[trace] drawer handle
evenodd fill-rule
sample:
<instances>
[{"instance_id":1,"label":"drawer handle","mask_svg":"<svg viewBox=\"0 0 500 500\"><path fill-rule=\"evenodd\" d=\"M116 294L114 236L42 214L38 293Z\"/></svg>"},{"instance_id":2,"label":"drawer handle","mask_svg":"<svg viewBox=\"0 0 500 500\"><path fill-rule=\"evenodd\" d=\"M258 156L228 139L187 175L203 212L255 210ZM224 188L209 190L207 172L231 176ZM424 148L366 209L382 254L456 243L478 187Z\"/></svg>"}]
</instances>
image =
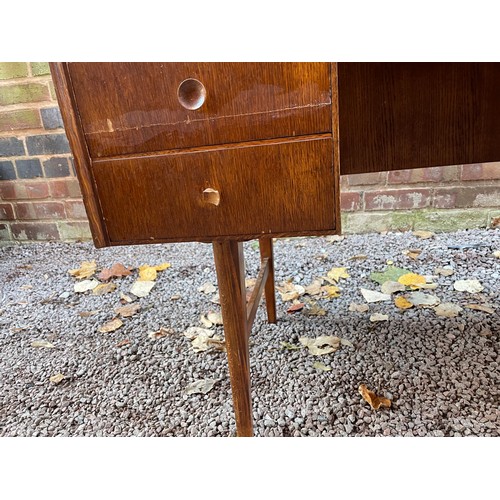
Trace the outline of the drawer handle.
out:
<instances>
[{"instance_id":1,"label":"drawer handle","mask_svg":"<svg viewBox=\"0 0 500 500\"><path fill-rule=\"evenodd\" d=\"M220 202L220 196L219 191L215 190L211 188L208 188L203 191L203 200L208 203L218 206Z\"/></svg>"},{"instance_id":2,"label":"drawer handle","mask_svg":"<svg viewBox=\"0 0 500 500\"><path fill-rule=\"evenodd\" d=\"M203 84L198 79L190 78L185 80L179 85L177 93L179 102L184 108L191 110L195 110L200 108L204 104L206 96L206 90Z\"/></svg>"}]
</instances>

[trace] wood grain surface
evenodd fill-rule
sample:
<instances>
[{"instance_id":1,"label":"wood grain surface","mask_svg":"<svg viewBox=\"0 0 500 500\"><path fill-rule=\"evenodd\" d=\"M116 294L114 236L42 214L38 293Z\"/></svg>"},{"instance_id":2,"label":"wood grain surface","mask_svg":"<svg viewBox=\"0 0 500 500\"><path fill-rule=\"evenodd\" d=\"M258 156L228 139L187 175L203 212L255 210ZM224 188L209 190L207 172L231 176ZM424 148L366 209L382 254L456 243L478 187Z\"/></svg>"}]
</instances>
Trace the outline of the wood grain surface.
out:
<instances>
[{"instance_id":1,"label":"wood grain surface","mask_svg":"<svg viewBox=\"0 0 500 500\"><path fill-rule=\"evenodd\" d=\"M331 131L330 63L69 63L68 67L90 155L94 158L141 152L148 152L281 137L290 137ZM178 86L189 77L199 80L206 88L206 100L200 108L193 110L185 109L178 99Z\"/></svg>"},{"instance_id":2,"label":"wood grain surface","mask_svg":"<svg viewBox=\"0 0 500 500\"><path fill-rule=\"evenodd\" d=\"M338 63L338 89L341 174L345 174L498 161L500 156L500 63Z\"/></svg>"}]
</instances>

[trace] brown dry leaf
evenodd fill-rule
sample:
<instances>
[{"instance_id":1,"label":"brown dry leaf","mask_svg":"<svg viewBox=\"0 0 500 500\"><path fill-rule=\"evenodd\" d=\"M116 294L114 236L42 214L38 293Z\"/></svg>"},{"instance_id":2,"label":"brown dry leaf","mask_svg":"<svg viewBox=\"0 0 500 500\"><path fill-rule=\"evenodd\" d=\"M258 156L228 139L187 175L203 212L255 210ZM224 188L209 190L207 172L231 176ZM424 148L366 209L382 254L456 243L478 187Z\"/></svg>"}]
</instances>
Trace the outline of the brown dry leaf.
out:
<instances>
[{"instance_id":1,"label":"brown dry leaf","mask_svg":"<svg viewBox=\"0 0 500 500\"><path fill-rule=\"evenodd\" d=\"M170 300L175 301L181 299L181 295L175 294L176 295L172 295L170 298Z\"/></svg>"},{"instance_id":2,"label":"brown dry leaf","mask_svg":"<svg viewBox=\"0 0 500 500\"><path fill-rule=\"evenodd\" d=\"M320 279L316 279L309 285L305 287L305 293L312 296L320 294L322 290L321 289L323 282L324 281Z\"/></svg>"},{"instance_id":3,"label":"brown dry leaf","mask_svg":"<svg viewBox=\"0 0 500 500\"><path fill-rule=\"evenodd\" d=\"M70 275L71 275L78 279L82 279L91 277L96 271L97 266L95 261L83 261L79 269L73 269L68 271Z\"/></svg>"},{"instance_id":4,"label":"brown dry leaf","mask_svg":"<svg viewBox=\"0 0 500 500\"><path fill-rule=\"evenodd\" d=\"M307 316L325 316L326 314L326 310L322 308L315 302L311 302L304 310L304 314Z\"/></svg>"},{"instance_id":5,"label":"brown dry leaf","mask_svg":"<svg viewBox=\"0 0 500 500\"><path fill-rule=\"evenodd\" d=\"M447 277L452 275L454 274L454 270L453 269L445 268L436 268L434 272L436 273L434 274L441 275Z\"/></svg>"},{"instance_id":6,"label":"brown dry leaf","mask_svg":"<svg viewBox=\"0 0 500 500\"><path fill-rule=\"evenodd\" d=\"M304 304L299 302L295 302L287 309L287 313L292 313L297 312L303 309L304 308Z\"/></svg>"},{"instance_id":7,"label":"brown dry leaf","mask_svg":"<svg viewBox=\"0 0 500 500\"><path fill-rule=\"evenodd\" d=\"M402 284L411 288L414 289L418 288L418 286L422 284L426 284L426 280L425 277L414 273L408 273L399 277L397 281Z\"/></svg>"},{"instance_id":8,"label":"brown dry leaf","mask_svg":"<svg viewBox=\"0 0 500 500\"><path fill-rule=\"evenodd\" d=\"M175 333L175 330L171 328L162 327L157 331L148 333L148 337L152 340L156 340L165 337L174 333Z\"/></svg>"},{"instance_id":9,"label":"brown dry leaf","mask_svg":"<svg viewBox=\"0 0 500 500\"><path fill-rule=\"evenodd\" d=\"M139 277L137 281L152 281L156 280L157 276L157 271L155 267L147 265L144 265L139 267Z\"/></svg>"},{"instance_id":10,"label":"brown dry leaf","mask_svg":"<svg viewBox=\"0 0 500 500\"><path fill-rule=\"evenodd\" d=\"M414 305L405 298L406 297L400 296L396 298L394 302L397 308L398 307L400 309L408 309L412 307Z\"/></svg>"},{"instance_id":11,"label":"brown dry leaf","mask_svg":"<svg viewBox=\"0 0 500 500\"><path fill-rule=\"evenodd\" d=\"M98 310L94 310L92 311L83 311L78 313L79 316L82 317L89 317L98 313L100 311Z\"/></svg>"},{"instance_id":12,"label":"brown dry leaf","mask_svg":"<svg viewBox=\"0 0 500 500\"><path fill-rule=\"evenodd\" d=\"M442 303L437 306L434 310L436 314L436 315L446 317L455 317L459 315L459 314L463 309L459 306L455 304L451 303Z\"/></svg>"},{"instance_id":13,"label":"brown dry leaf","mask_svg":"<svg viewBox=\"0 0 500 500\"><path fill-rule=\"evenodd\" d=\"M281 296L283 302L296 300L300 296L305 293L305 288L300 285L296 285L290 281L282 282L281 285L276 287Z\"/></svg>"},{"instance_id":14,"label":"brown dry leaf","mask_svg":"<svg viewBox=\"0 0 500 500\"><path fill-rule=\"evenodd\" d=\"M116 347L122 347L128 345L130 345L131 341L128 339L124 339L116 344Z\"/></svg>"},{"instance_id":15,"label":"brown dry leaf","mask_svg":"<svg viewBox=\"0 0 500 500\"><path fill-rule=\"evenodd\" d=\"M378 410L381 406L389 408L391 407L391 402L388 398L378 396L373 392L367 388L365 384L361 384L358 389L359 393L365 401L369 403L373 410Z\"/></svg>"},{"instance_id":16,"label":"brown dry leaf","mask_svg":"<svg viewBox=\"0 0 500 500\"><path fill-rule=\"evenodd\" d=\"M490 314L494 314L495 310L491 307L485 305L479 304L468 304L463 306L466 308L482 311Z\"/></svg>"},{"instance_id":17,"label":"brown dry leaf","mask_svg":"<svg viewBox=\"0 0 500 500\"><path fill-rule=\"evenodd\" d=\"M349 258L349 260L363 260L367 259L367 255L363 254L358 254Z\"/></svg>"},{"instance_id":18,"label":"brown dry leaf","mask_svg":"<svg viewBox=\"0 0 500 500\"><path fill-rule=\"evenodd\" d=\"M322 291L326 294L326 298L338 298L340 295L340 288L334 285L326 285L321 288Z\"/></svg>"},{"instance_id":19,"label":"brown dry leaf","mask_svg":"<svg viewBox=\"0 0 500 500\"><path fill-rule=\"evenodd\" d=\"M403 255L404 255L414 260L417 260L419 256L422 252L422 250L418 249L407 249L402 251Z\"/></svg>"},{"instance_id":20,"label":"brown dry leaf","mask_svg":"<svg viewBox=\"0 0 500 500\"><path fill-rule=\"evenodd\" d=\"M101 284L97 286L92 290L92 294L94 295L98 295L98 296L113 292L116 288L116 285L113 283L104 283L106 284Z\"/></svg>"},{"instance_id":21,"label":"brown dry leaf","mask_svg":"<svg viewBox=\"0 0 500 500\"><path fill-rule=\"evenodd\" d=\"M59 384L60 382L66 378L66 376L61 373L57 373L49 378L49 381L55 385Z\"/></svg>"},{"instance_id":22,"label":"brown dry leaf","mask_svg":"<svg viewBox=\"0 0 500 500\"><path fill-rule=\"evenodd\" d=\"M314 339L307 337L300 337L299 342L303 345L308 348L310 354L315 355L322 355L332 353L339 349L341 342L341 338L334 336L320 336Z\"/></svg>"},{"instance_id":23,"label":"brown dry leaf","mask_svg":"<svg viewBox=\"0 0 500 500\"><path fill-rule=\"evenodd\" d=\"M387 281L382 284L381 289L382 293L385 294L391 295L396 292L405 291L406 287L402 284L396 281Z\"/></svg>"},{"instance_id":24,"label":"brown dry leaf","mask_svg":"<svg viewBox=\"0 0 500 500\"><path fill-rule=\"evenodd\" d=\"M113 277L120 277L127 276L132 274L130 269L126 268L123 264L119 263L115 263L109 268L104 268L98 276L98 278L103 281L106 281Z\"/></svg>"},{"instance_id":25,"label":"brown dry leaf","mask_svg":"<svg viewBox=\"0 0 500 500\"><path fill-rule=\"evenodd\" d=\"M493 217L491 220L491 227L494 228L500 228L500 216L496 216L498 217Z\"/></svg>"},{"instance_id":26,"label":"brown dry leaf","mask_svg":"<svg viewBox=\"0 0 500 500\"><path fill-rule=\"evenodd\" d=\"M45 340L41 340L39 341L35 341L31 342L31 347L38 348L54 348L55 346L51 343Z\"/></svg>"},{"instance_id":27,"label":"brown dry leaf","mask_svg":"<svg viewBox=\"0 0 500 500\"><path fill-rule=\"evenodd\" d=\"M114 319L109 321L103 325L99 328L99 332L104 333L109 333L115 331L120 328L123 324L123 322L118 318L114 318Z\"/></svg>"},{"instance_id":28,"label":"brown dry leaf","mask_svg":"<svg viewBox=\"0 0 500 500\"><path fill-rule=\"evenodd\" d=\"M135 300L128 295L122 292L120 292L120 301L122 304L131 303Z\"/></svg>"},{"instance_id":29,"label":"brown dry leaf","mask_svg":"<svg viewBox=\"0 0 500 500\"><path fill-rule=\"evenodd\" d=\"M343 267L339 268L333 268L327 273L327 277L331 280L333 280L338 283L340 279L346 279L350 276L346 271L347 268Z\"/></svg>"},{"instance_id":30,"label":"brown dry leaf","mask_svg":"<svg viewBox=\"0 0 500 500\"><path fill-rule=\"evenodd\" d=\"M129 304L124 306L118 307L117 306L114 310L117 314L122 316L123 317L131 317L138 313L141 308L140 304L136 303L137 304Z\"/></svg>"},{"instance_id":31,"label":"brown dry leaf","mask_svg":"<svg viewBox=\"0 0 500 500\"><path fill-rule=\"evenodd\" d=\"M357 312L362 313L366 312L370 309L369 308L368 304L361 304L351 303L349 306L349 311L353 312Z\"/></svg>"},{"instance_id":32,"label":"brown dry leaf","mask_svg":"<svg viewBox=\"0 0 500 500\"><path fill-rule=\"evenodd\" d=\"M434 233L430 231L421 230L417 230L412 232L413 235L420 238L421 239L427 239L431 238L435 236L435 233Z\"/></svg>"}]
</instances>

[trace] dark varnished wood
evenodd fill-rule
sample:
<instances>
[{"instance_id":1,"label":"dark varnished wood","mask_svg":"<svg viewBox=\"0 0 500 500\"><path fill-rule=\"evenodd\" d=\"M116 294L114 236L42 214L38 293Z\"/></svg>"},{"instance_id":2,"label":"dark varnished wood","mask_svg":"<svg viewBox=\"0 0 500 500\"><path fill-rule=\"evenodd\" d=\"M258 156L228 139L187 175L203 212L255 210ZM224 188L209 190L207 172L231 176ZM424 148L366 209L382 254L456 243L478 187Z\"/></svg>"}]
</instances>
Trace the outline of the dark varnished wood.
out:
<instances>
[{"instance_id":1,"label":"dark varnished wood","mask_svg":"<svg viewBox=\"0 0 500 500\"><path fill-rule=\"evenodd\" d=\"M341 174L345 174L496 161L500 160L500 63L338 63L338 88Z\"/></svg>"},{"instance_id":2,"label":"dark varnished wood","mask_svg":"<svg viewBox=\"0 0 500 500\"><path fill-rule=\"evenodd\" d=\"M262 235L293 234L306 231L327 231L338 227L338 214L335 210L334 179L332 167L332 140L327 138L306 138L292 142L283 141L272 144L192 153L95 162L93 169L105 223L112 243L127 242L190 241L198 239L213 240L248 234ZM205 201L203 191L208 188L218 191L221 202L216 206Z\"/></svg>"},{"instance_id":3,"label":"dark varnished wood","mask_svg":"<svg viewBox=\"0 0 500 500\"><path fill-rule=\"evenodd\" d=\"M274 282L274 266L273 243L273 238L260 238L259 243L260 253L262 261L267 260L268 270L267 278L265 281L265 297L268 321L270 323L275 324L277 319L276 312L275 287Z\"/></svg>"},{"instance_id":4,"label":"dark varnished wood","mask_svg":"<svg viewBox=\"0 0 500 500\"><path fill-rule=\"evenodd\" d=\"M66 64L62 63L50 63L51 72L68 140L74 156L76 171L82 193L83 200L89 221L94 243L97 248L109 246L109 239L107 235L100 208L93 176L91 172L91 162L86 142L83 134L75 100L69 81Z\"/></svg>"},{"instance_id":5,"label":"dark varnished wood","mask_svg":"<svg viewBox=\"0 0 500 500\"><path fill-rule=\"evenodd\" d=\"M240 437L253 435L253 424L251 399L250 371L245 284L245 274L243 250L243 244L235 241L213 242L213 249L217 275L222 312L229 369L237 432Z\"/></svg>"},{"instance_id":6,"label":"dark varnished wood","mask_svg":"<svg viewBox=\"0 0 500 500\"><path fill-rule=\"evenodd\" d=\"M256 314L259 305L269 274L270 261L269 258L264 258L261 262L261 268L257 277L255 285L250 298L247 304L247 332L249 336Z\"/></svg>"},{"instance_id":7,"label":"dark varnished wood","mask_svg":"<svg viewBox=\"0 0 500 500\"><path fill-rule=\"evenodd\" d=\"M92 158L112 156L129 153L148 152L280 137L290 137L331 131L331 119L330 63L69 63L68 67L86 139ZM186 109L179 94L179 85L186 79L199 80L206 90L205 102L197 109Z\"/></svg>"}]
</instances>

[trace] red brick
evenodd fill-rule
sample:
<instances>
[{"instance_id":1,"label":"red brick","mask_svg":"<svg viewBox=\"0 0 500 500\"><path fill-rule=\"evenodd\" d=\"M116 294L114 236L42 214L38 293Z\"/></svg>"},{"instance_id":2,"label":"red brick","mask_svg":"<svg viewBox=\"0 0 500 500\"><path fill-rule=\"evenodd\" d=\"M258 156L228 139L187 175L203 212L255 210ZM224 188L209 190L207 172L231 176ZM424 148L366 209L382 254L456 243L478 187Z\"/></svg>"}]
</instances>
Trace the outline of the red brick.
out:
<instances>
[{"instance_id":1,"label":"red brick","mask_svg":"<svg viewBox=\"0 0 500 500\"><path fill-rule=\"evenodd\" d=\"M16 182L0 183L0 197L4 200L13 200L36 199L43 199L49 197L49 190L46 182L30 182L14 181Z\"/></svg>"},{"instance_id":2,"label":"red brick","mask_svg":"<svg viewBox=\"0 0 500 500\"><path fill-rule=\"evenodd\" d=\"M20 203L16 204L16 214L19 219L60 219L65 218L65 214L64 205L59 202L52 202L47 202Z\"/></svg>"},{"instance_id":3,"label":"red brick","mask_svg":"<svg viewBox=\"0 0 500 500\"><path fill-rule=\"evenodd\" d=\"M15 185L14 182L0 182L0 199L4 200L15 199L16 199L15 189Z\"/></svg>"},{"instance_id":4,"label":"red brick","mask_svg":"<svg viewBox=\"0 0 500 500\"><path fill-rule=\"evenodd\" d=\"M8 203L0 203L0 220L14 220L14 211L12 205Z\"/></svg>"},{"instance_id":5,"label":"red brick","mask_svg":"<svg viewBox=\"0 0 500 500\"><path fill-rule=\"evenodd\" d=\"M500 162L495 162L491 163L463 165L462 164L461 173L461 180L483 180L500 179Z\"/></svg>"},{"instance_id":6,"label":"red brick","mask_svg":"<svg viewBox=\"0 0 500 500\"><path fill-rule=\"evenodd\" d=\"M58 180L50 181L50 190L52 198L81 198L82 196L79 184L76 178L68 178L70 179Z\"/></svg>"},{"instance_id":7,"label":"red brick","mask_svg":"<svg viewBox=\"0 0 500 500\"><path fill-rule=\"evenodd\" d=\"M358 174L348 175L348 181L350 186L359 185L368 185L385 184L385 172L373 172L371 173L364 173Z\"/></svg>"},{"instance_id":8,"label":"red brick","mask_svg":"<svg viewBox=\"0 0 500 500\"><path fill-rule=\"evenodd\" d=\"M353 211L361 209L362 205L361 193L357 192L341 192L340 198L341 210L344 211Z\"/></svg>"},{"instance_id":9,"label":"red brick","mask_svg":"<svg viewBox=\"0 0 500 500\"><path fill-rule=\"evenodd\" d=\"M59 232L56 224L54 223L32 222L34 223L13 223L11 226L12 233L14 238L21 241L26 241L33 240L37 241L58 240L59 238Z\"/></svg>"},{"instance_id":10,"label":"red brick","mask_svg":"<svg viewBox=\"0 0 500 500\"><path fill-rule=\"evenodd\" d=\"M454 177L453 172L456 171L456 166L450 167L434 167L414 169L397 170L388 172L387 182L392 185L393 184L431 183L440 182L446 180L450 180Z\"/></svg>"},{"instance_id":11,"label":"red brick","mask_svg":"<svg viewBox=\"0 0 500 500\"><path fill-rule=\"evenodd\" d=\"M87 216L83 202L79 200L74 200L70 201L65 202L67 217L71 219L80 219L84 220L87 219Z\"/></svg>"},{"instance_id":12,"label":"red brick","mask_svg":"<svg viewBox=\"0 0 500 500\"><path fill-rule=\"evenodd\" d=\"M495 207L500 206L500 186L461 186L448 188L436 189L434 193L434 206L437 208L458 208L481 207Z\"/></svg>"},{"instance_id":13,"label":"red brick","mask_svg":"<svg viewBox=\"0 0 500 500\"><path fill-rule=\"evenodd\" d=\"M431 205L431 189L414 189L412 190L397 190L375 191L369 191L364 193L365 205L365 210L381 210L404 209L413 209L426 207Z\"/></svg>"}]
</instances>

